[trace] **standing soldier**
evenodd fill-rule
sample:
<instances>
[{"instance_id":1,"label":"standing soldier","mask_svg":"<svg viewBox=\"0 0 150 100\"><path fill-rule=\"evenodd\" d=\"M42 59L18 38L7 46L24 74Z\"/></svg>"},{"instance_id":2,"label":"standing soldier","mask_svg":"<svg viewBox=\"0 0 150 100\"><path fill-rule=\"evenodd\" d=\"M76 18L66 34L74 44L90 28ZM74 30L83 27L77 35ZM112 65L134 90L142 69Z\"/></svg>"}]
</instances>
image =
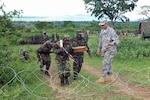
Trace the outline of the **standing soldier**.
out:
<instances>
[{"instance_id":1,"label":"standing soldier","mask_svg":"<svg viewBox=\"0 0 150 100\"><path fill-rule=\"evenodd\" d=\"M43 32L43 43L47 41L48 39L49 41L49 37L46 32Z\"/></svg>"},{"instance_id":2,"label":"standing soldier","mask_svg":"<svg viewBox=\"0 0 150 100\"><path fill-rule=\"evenodd\" d=\"M91 53L90 49L88 45L88 35L86 31L84 34L85 44L86 48L87 46L87 51L86 51L91 58Z\"/></svg>"},{"instance_id":3,"label":"standing soldier","mask_svg":"<svg viewBox=\"0 0 150 100\"><path fill-rule=\"evenodd\" d=\"M56 32L56 42L60 40L60 38L58 34Z\"/></svg>"},{"instance_id":4,"label":"standing soldier","mask_svg":"<svg viewBox=\"0 0 150 100\"><path fill-rule=\"evenodd\" d=\"M73 57L75 60L73 63L73 70L74 74L73 78L75 81L78 77L78 75L81 69L83 61L84 56L84 52L73 52ZM76 33L76 37L74 39L73 37L72 44L73 47L81 46L85 46L85 41L82 35L83 35L82 31L80 30L79 29Z\"/></svg>"},{"instance_id":5,"label":"standing soldier","mask_svg":"<svg viewBox=\"0 0 150 100\"><path fill-rule=\"evenodd\" d=\"M107 21L101 21L99 24L102 29L100 35L100 37L98 47L96 54L99 55L100 55L100 51L102 54L101 53L102 57L102 62L103 66L102 70L100 74L100 78L96 81L96 83L100 83L109 82L114 80L112 65L112 61L114 56L117 52L117 44L119 43L119 39L118 36L113 28L109 27Z\"/></svg>"},{"instance_id":6,"label":"standing soldier","mask_svg":"<svg viewBox=\"0 0 150 100\"><path fill-rule=\"evenodd\" d=\"M51 42L55 43L55 37L54 33L52 33Z\"/></svg>"},{"instance_id":7,"label":"standing soldier","mask_svg":"<svg viewBox=\"0 0 150 100\"><path fill-rule=\"evenodd\" d=\"M45 64L46 65L46 69L45 74L48 76L50 76L49 70L51 63L51 58L50 54L52 51L53 43L49 42L51 41L47 41L41 45L40 48L38 48L36 52L38 60L40 63L40 68L42 72Z\"/></svg>"},{"instance_id":8,"label":"standing soldier","mask_svg":"<svg viewBox=\"0 0 150 100\"><path fill-rule=\"evenodd\" d=\"M54 53L56 54L56 59L58 70L60 80L60 84L61 86L68 85L70 84L69 79L68 79L70 75L70 70L69 57L69 53L72 52L72 48L69 42L69 36L65 35L62 42L60 39L60 41L56 43L56 45L54 49Z\"/></svg>"}]
</instances>

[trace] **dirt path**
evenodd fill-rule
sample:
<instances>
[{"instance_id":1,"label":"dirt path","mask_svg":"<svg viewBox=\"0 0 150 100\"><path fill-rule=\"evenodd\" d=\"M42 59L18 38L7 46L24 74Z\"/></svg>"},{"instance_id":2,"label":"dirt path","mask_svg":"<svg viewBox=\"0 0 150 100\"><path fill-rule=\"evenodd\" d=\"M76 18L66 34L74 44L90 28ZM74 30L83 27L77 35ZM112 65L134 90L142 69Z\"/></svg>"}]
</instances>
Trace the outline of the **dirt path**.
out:
<instances>
[{"instance_id":1,"label":"dirt path","mask_svg":"<svg viewBox=\"0 0 150 100\"><path fill-rule=\"evenodd\" d=\"M123 81L120 77L116 75L116 77L114 81L115 82L109 83L109 84L113 86L118 88L118 91L123 92L129 95L131 95L138 99L146 100L150 100L150 90L143 89L142 87L137 87L131 84L130 84L123 82ZM99 72L101 71L91 66L89 66L89 65L84 63L83 67L81 68L84 70L93 75L97 77L99 77Z\"/></svg>"},{"instance_id":2,"label":"dirt path","mask_svg":"<svg viewBox=\"0 0 150 100\"><path fill-rule=\"evenodd\" d=\"M50 98L53 100L72 100L71 96L72 97L71 95L74 94L70 92L66 92L70 89L69 88L68 86L70 85L66 86L60 86L60 82L59 75L56 70L55 70L51 67L50 66L49 72L51 73L51 77L49 77L45 75L45 78L50 81L49 83L49 87L52 88L54 94L54 98ZM54 64L50 65L53 66L57 66Z\"/></svg>"},{"instance_id":3,"label":"dirt path","mask_svg":"<svg viewBox=\"0 0 150 100\"><path fill-rule=\"evenodd\" d=\"M116 75L115 81L111 83L105 83L107 84L111 87L114 87L118 89L114 91L121 94L125 94L124 93L127 95L131 96L131 95L135 98L141 100L149 100L150 96L150 90L143 89L142 87L136 87L135 85L126 83L127 82L123 82L123 78L122 80L119 76ZM48 80L50 80L50 82L49 87L52 88L53 92L55 96L56 97L51 100L79 100L76 98L74 99L72 95L73 95L75 94L69 91L72 89L72 86L63 86L65 87L60 86L60 79L58 77L57 71L52 68L54 67L50 67L51 78L50 78L46 76L44 77ZM92 66L88 65L88 63L84 63L82 69L83 70L84 70L90 74L98 78L99 76L99 72L100 70L95 68ZM56 66L53 62L52 65L52 66ZM110 95L114 95L112 94L110 93ZM106 99L101 99L104 100Z\"/></svg>"}]
</instances>

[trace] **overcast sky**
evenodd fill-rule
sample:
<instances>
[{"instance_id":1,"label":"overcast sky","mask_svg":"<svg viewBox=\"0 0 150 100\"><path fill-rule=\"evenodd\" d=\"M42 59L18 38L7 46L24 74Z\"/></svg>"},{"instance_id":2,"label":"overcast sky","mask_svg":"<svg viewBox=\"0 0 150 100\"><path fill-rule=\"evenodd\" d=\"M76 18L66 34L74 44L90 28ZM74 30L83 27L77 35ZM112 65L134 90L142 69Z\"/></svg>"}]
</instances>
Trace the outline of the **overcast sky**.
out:
<instances>
[{"instance_id":1,"label":"overcast sky","mask_svg":"<svg viewBox=\"0 0 150 100\"><path fill-rule=\"evenodd\" d=\"M10 11L15 9L18 10L23 10L23 16L50 16L55 15L59 16L64 15L70 15L85 14L89 15L91 14L86 12L85 7L83 0L0 0L0 5L2 2L5 3L6 7L5 6L6 11ZM137 4L137 5L136 9L132 12L126 14L126 16L130 18L130 20L136 20L140 18L144 18L144 16L140 16L138 13L139 9L140 11L140 6L147 5L149 5L150 7L150 0L139 0Z\"/></svg>"}]
</instances>

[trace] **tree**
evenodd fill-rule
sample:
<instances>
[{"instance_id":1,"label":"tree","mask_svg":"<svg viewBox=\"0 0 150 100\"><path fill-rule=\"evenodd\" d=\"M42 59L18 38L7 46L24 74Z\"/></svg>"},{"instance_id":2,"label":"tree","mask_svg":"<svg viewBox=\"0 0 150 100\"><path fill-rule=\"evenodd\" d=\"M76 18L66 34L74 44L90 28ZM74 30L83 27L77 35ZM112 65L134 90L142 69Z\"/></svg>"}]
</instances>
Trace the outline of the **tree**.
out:
<instances>
[{"instance_id":1,"label":"tree","mask_svg":"<svg viewBox=\"0 0 150 100\"><path fill-rule=\"evenodd\" d=\"M108 19L111 21L112 27L114 27L114 22L115 24L116 20L119 20L123 22L128 21L130 21L128 20L130 19L123 15L125 14L125 13L130 11L131 12L136 6L136 2L139 0L84 0L85 6L86 9L89 14L90 11L92 16L93 15L99 19L103 18Z\"/></svg>"},{"instance_id":2,"label":"tree","mask_svg":"<svg viewBox=\"0 0 150 100\"><path fill-rule=\"evenodd\" d=\"M11 29L9 28L13 28L14 24L13 26L11 19L12 18L15 16L20 17L20 16L22 12L22 10L19 11L15 10L7 12L4 10L5 4L3 3L1 4L0 5L0 24L1 22L0 27L0 32L6 32L6 31Z\"/></svg>"},{"instance_id":3,"label":"tree","mask_svg":"<svg viewBox=\"0 0 150 100\"><path fill-rule=\"evenodd\" d=\"M150 18L150 6L144 5L145 6L141 6L141 9L140 14L146 16L149 20Z\"/></svg>"}]
</instances>

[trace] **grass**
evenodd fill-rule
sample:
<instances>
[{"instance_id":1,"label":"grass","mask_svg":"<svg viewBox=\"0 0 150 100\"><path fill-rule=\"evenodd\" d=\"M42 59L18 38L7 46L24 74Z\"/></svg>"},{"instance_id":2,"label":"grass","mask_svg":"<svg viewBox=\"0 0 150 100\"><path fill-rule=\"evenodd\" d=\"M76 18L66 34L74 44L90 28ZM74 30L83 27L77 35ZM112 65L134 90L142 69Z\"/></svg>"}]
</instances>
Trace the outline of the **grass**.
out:
<instances>
[{"instance_id":1,"label":"grass","mask_svg":"<svg viewBox=\"0 0 150 100\"><path fill-rule=\"evenodd\" d=\"M82 99L91 100L139 100L132 96L128 95L121 91L118 91L118 88L110 84L95 84L95 79L96 81L98 77L91 74L84 70L81 70L80 77L78 80L74 81L72 78L73 73L71 69L71 75L70 79L71 83L69 86L62 87L58 89L61 89L57 91L52 90L54 89L51 85L51 81L44 77L44 75L39 69L39 63L37 63L36 55L35 52L40 45L20 45L18 46L10 46L8 51L12 51L10 57L15 58L13 62L8 62L8 66L14 68L16 75L15 79L12 81L16 81L14 85L12 85L10 89L7 84L3 90L8 89L8 91L6 92L8 96L5 96L0 93L2 99L5 100L11 99L20 100L28 100L26 99L35 100L55 100L56 98L60 99L61 98L77 100L84 100ZM150 59L149 57L145 58L131 59L120 59L116 57L115 57L112 62L114 71L125 83L134 85L138 87L140 86L146 89L150 90L149 83L148 79L150 78L150 62L149 64ZM99 40L94 40L92 39L96 37L92 34L89 39L90 43L89 46L92 46L92 58L89 57L87 53L85 53L84 60L85 63L99 71L102 67L102 57L100 56L96 56L96 51L97 47L96 45L98 41ZM29 52L30 56L30 60L28 61L20 60L19 50L22 48L25 49ZM57 69L55 61L55 54L51 55L52 60L52 64L51 68L53 68L53 71L57 72ZM60 82L58 82L56 86L58 86ZM71 62L70 61L72 67L72 60Z\"/></svg>"}]
</instances>

